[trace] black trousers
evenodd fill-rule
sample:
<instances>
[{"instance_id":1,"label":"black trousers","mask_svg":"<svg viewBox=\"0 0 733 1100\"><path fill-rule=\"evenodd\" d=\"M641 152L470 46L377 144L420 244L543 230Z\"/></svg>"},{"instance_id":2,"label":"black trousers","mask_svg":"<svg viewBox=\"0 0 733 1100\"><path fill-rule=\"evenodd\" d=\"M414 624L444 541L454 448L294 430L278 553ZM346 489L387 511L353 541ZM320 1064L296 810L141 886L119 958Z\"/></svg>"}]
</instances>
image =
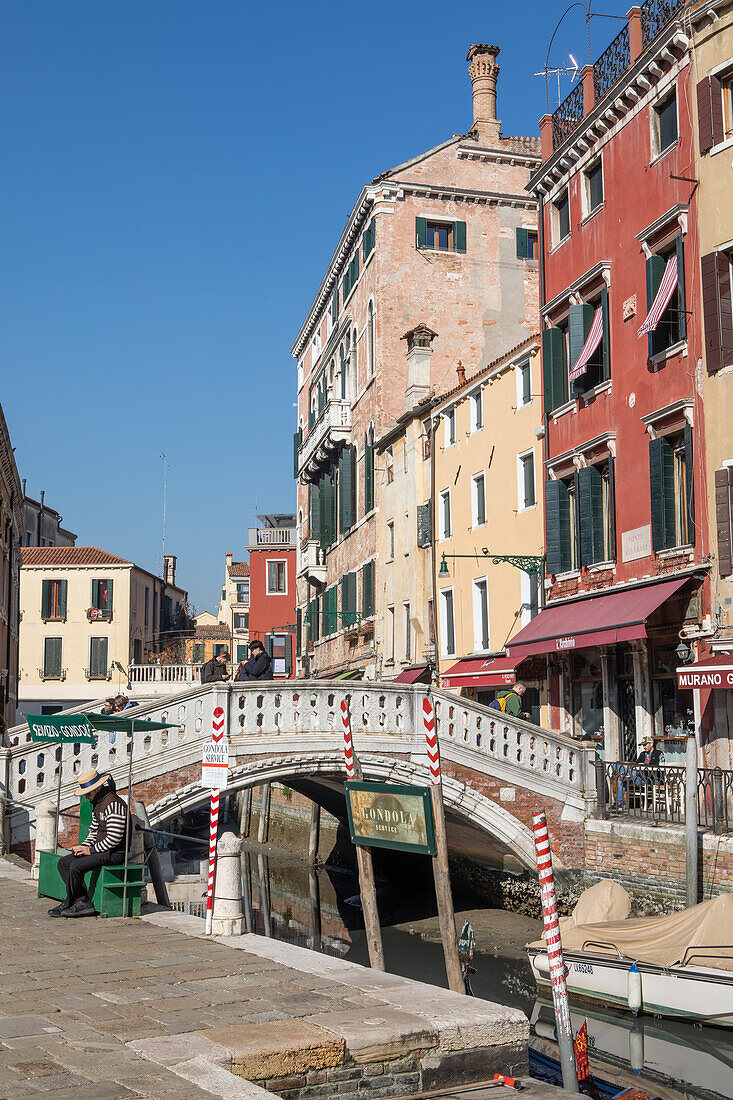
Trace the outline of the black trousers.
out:
<instances>
[{"instance_id":1,"label":"black trousers","mask_svg":"<svg viewBox=\"0 0 733 1100\"><path fill-rule=\"evenodd\" d=\"M67 888L67 904L71 905L81 897L86 896L86 888L84 878L87 872L111 864L121 864L124 860L124 849L117 848L110 851L78 857L70 853L62 857L58 863L58 871Z\"/></svg>"}]
</instances>

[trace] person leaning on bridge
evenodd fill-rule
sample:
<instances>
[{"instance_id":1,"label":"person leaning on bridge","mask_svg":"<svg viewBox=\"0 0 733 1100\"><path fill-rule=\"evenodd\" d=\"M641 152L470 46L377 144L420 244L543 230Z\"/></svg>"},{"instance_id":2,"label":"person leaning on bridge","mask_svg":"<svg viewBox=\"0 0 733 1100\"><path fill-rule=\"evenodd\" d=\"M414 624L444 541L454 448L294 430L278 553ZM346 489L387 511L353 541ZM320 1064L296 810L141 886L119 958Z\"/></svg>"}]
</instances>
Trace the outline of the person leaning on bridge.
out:
<instances>
[{"instance_id":1,"label":"person leaning on bridge","mask_svg":"<svg viewBox=\"0 0 733 1100\"><path fill-rule=\"evenodd\" d=\"M73 847L70 852L58 861L58 871L67 888L67 898L49 911L49 916L80 917L96 915L96 911L87 893L84 878L86 873L106 865L123 863L125 852L125 834L129 819L127 803L117 794L113 778L108 774L100 774L94 769L80 776L76 794L87 798L92 804L92 823L84 843Z\"/></svg>"},{"instance_id":2,"label":"person leaning on bridge","mask_svg":"<svg viewBox=\"0 0 733 1100\"><path fill-rule=\"evenodd\" d=\"M241 681L272 680L272 662L261 641L256 639L249 644L250 656L248 660L240 663L237 671L236 680Z\"/></svg>"},{"instance_id":3,"label":"person leaning on bridge","mask_svg":"<svg viewBox=\"0 0 733 1100\"><path fill-rule=\"evenodd\" d=\"M228 680L231 677L227 667L230 657L228 650L216 655L203 665L201 669L201 684L220 682Z\"/></svg>"}]
</instances>

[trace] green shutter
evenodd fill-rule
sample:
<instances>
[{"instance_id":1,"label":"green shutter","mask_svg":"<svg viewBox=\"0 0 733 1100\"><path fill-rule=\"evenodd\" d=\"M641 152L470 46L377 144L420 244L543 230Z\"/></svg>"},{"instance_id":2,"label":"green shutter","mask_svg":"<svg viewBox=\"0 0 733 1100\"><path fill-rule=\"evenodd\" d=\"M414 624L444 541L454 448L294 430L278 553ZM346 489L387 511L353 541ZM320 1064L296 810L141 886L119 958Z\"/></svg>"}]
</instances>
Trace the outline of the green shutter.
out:
<instances>
[{"instance_id":1,"label":"green shutter","mask_svg":"<svg viewBox=\"0 0 733 1100\"><path fill-rule=\"evenodd\" d=\"M416 217L415 222L416 246L423 249L427 247L427 219L419 217Z\"/></svg>"},{"instance_id":2,"label":"green shutter","mask_svg":"<svg viewBox=\"0 0 733 1100\"><path fill-rule=\"evenodd\" d=\"M565 402L563 391L558 392L558 381L562 376L564 368L564 343L562 330L558 328L550 328L544 330L542 334L542 349L545 413L548 414Z\"/></svg>"},{"instance_id":3,"label":"green shutter","mask_svg":"<svg viewBox=\"0 0 733 1100\"><path fill-rule=\"evenodd\" d=\"M41 616L44 620L50 618L50 580L42 580L42 593Z\"/></svg>"},{"instance_id":4,"label":"green shutter","mask_svg":"<svg viewBox=\"0 0 733 1100\"><path fill-rule=\"evenodd\" d=\"M563 481L557 480L553 481L548 479L545 483L545 537L547 561L547 573L553 575L564 572L570 568L571 562L570 504L568 487Z\"/></svg>"},{"instance_id":5,"label":"green shutter","mask_svg":"<svg viewBox=\"0 0 733 1100\"><path fill-rule=\"evenodd\" d=\"M466 253L466 223L462 221L456 221L454 224L454 250L457 252Z\"/></svg>"},{"instance_id":6,"label":"green shutter","mask_svg":"<svg viewBox=\"0 0 733 1100\"><path fill-rule=\"evenodd\" d=\"M335 325L338 321L339 309L339 305L338 284L337 284L332 295L331 312L332 321Z\"/></svg>"},{"instance_id":7,"label":"green shutter","mask_svg":"<svg viewBox=\"0 0 733 1100\"><path fill-rule=\"evenodd\" d=\"M320 488L320 544L325 553L335 541L335 524L334 520L335 500L335 488L331 475L326 475L321 479Z\"/></svg>"},{"instance_id":8,"label":"green shutter","mask_svg":"<svg viewBox=\"0 0 733 1100\"><path fill-rule=\"evenodd\" d=\"M373 456L374 448L369 436L365 433L364 470L364 483L365 487L364 498L364 512L366 516L373 508L374 486L373 488L374 476L374 461Z\"/></svg>"},{"instance_id":9,"label":"green shutter","mask_svg":"<svg viewBox=\"0 0 733 1100\"><path fill-rule=\"evenodd\" d=\"M321 522L320 517L320 483L315 482L310 485L310 539L320 541Z\"/></svg>"},{"instance_id":10,"label":"green shutter","mask_svg":"<svg viewBox=\"0 0 733 1100\"><path fill-rule=\"evenodd\" d=\"M108 667L108 642L107 638L95 637L90 638L90 671L92 676L96 678L101 678L107 675Z\"/></svg>"},{"instance_id":11,"label":"green shutter","mask_svg":"<svg viewBox=\"0 0 733 1100\"><path fill-rule=\"evenodd\" d=\"M302 612L300 607L296 607L296 656L300 658L302 651Z\"/></svg>"},{"instance_id":12,"label":"green shutter","mask_svg":"<svg viewBox=\"0 0 733 1100\"><path fill-rule=\"evenodd\" d=\"M578 474L578 503L580 534L580 560L582 565L587 566L604 559L603 502L603 479L600 469L596 466L582 467Z\"/></svg>"},{"instance_id":13,"label":"green shutter","mask_svg":"<svg viewBox=\"0 0 733 1100\"><path fill-rule=\"evenodd\" d=\"M616 535L615 512L615 459L609 456L608 463L608 504L609 514L608 518L609 534L609 559L615 561L616 559Z\"/></svg>"},{"instance_id":14,"label":"green shutter","mask_svg":"<svg viewBox=\"0 0 733 1100\"><path fill-rule=\"evenodd\" d=\"M52 678L60 679L62 664L62 638L46 638L44 641L44 676Z\"/></svg>"},{"instance_id":15,"label":"green shutter","mask_svg":"<svg viewBox=\"0 0 733 1100\"><path fill-rule=\"evenodd\" d=\"M66 620L67 614L67 586L68 582L65 580L61 580L58 582L59 586L59 597L58 602L59 618L62 620Z\"/></svg>"},{"instance_id":16,"label":"green shutter","mask_svg":"<svg viewBox=\"0 0 733 1100\"><path fill-rule=\"evenodd\" d=\"M353 447L348 447L342 451L339 461L339 484L338 488L339 504L339 516L340 530L342 534L349 530L354 524L356 519L354 503L355 505L355 466L354 459L355 451Z\"/></svg>"},{"instance_id":17,"label":"green shutter","mask_svg":"<svg viewBox=\"0 0 733 1100\"><path fill-rule=\"evenodd\" d=\"M679 314L679 340L685 340L687 335L686 306L685 277L684 252L684 243L681 233L676 240L677 270L678 275L677 290L677 299Z\"/></svg>"},{"instance_id":18,"label":"green shutter","mask_svg":"<svg viewBox=\"0 0 733 1100\"><path fill-rule=\"evenodd\" d=\"M529 233L527 229L520 226L516 227L516 255L518 259L526 259L529 255Z\"/></svg>"},{"instance_id":19,"label":"green shutter","mask_svg":"<svg viewBox=\"0 0 733 1100\"><path fill-rule=\"evenodd\" d=\"M365 618L374 615L374 561L370 561L362 568L362 611Z\"/></svg>"},{"instance_id":20,"label":"green shutter","mask_svg":"<svg viewBox=\"0 0 733 1100\"><path fill-rule=\"evenodd\" d=\"M593 306L587 303L571 304L569 311L569 362L568 367L570 371L579 358L592 323L595 311ZM572 390L575 391L575 383Z\"/></svg>"},{"instance_id":21,"label":"green shutter","mask_svg":"<svg viewBox=\"0 0 733 1100\"><path fill-rule=\"evenodd\" d=\"M106 600L104 604L104 610L111 612L113 608L113 580L109 578L106 582Z\"/></svg>"},{"instance_id":22,"label":"green shutter","mask_svg":"<svg viewBox=\"0 0 733 1100\"><path fill-rule=\"evenodd\" d=\"M649 446L650 476L650 496L652 539L652 548L655 553L675 545L674 450L666 438L659 438L650 441Z\"/></svg>"},{"instance_id":23,"label":"green shutter","mask_svg":"<svg viewBox=\"0 0 733 1100\"><path fill-rule=\"evenodd\" d=\"M417 544L419 548L429 548L432 544L432 509L431 502L417 506Z\"/></svg>"},{"instance_id":24,"label":"green shutter","mask_svg":"<svg viewBox=\"0 0 733 1100\"><path fill-rule=\"evenodd\" d=\"M359 254L358 247L353 257L354 273L354 283L358 280L359 272Z\"/></svg>"},{"instance_id":25,"label":"green shutter","mask_svg":"<svg viewBox=\"0 0 733 1100\"><path fill-rule=\"evenodd\" d=\"M294 434L293 445L293 460L294 462L293 475L296 479L298 475L299 459L299 451L301 440L301 431L299 430Z\"/></svg>"},{"instance_id":26,"label":"green shutter","mask_svg":"<svg viewBox=\"0 0 733 1100\"><path fill-rule=\"evenodd\" d=\"M341 625L345 627L351 626L358 621L358 616L356 606L356 574L352 572L343 575L340 581L341 607Z\"/></svg>"},{"instance_id":27,"label":"green shutter","mask_svg":"<svg viewBox=\"0 0 733 1100\"><path fill-rule=\"evenodd\" d=\"M695 543L695 517L694 494L694 468L693 435L692 428L688 425L684 430L685 477L686 485L687 520L687 542L694 546Z\"/></svg>"},{"instance_id":28,"label":"green shutter","mask_svg":"<svg viewBox=\"0 0 733 1100\"><path fill-rule=\"evenodd\" d=\"M605 284L601 291L601 302L603 333L602 338L602 380L606 380L610 378L610 330L609 321L608 292Z\"/></svg>"},{"instance_id":29,"label":"green shutter","mask_svg":"<svg viewBox=\"0 0 733 1100\"><path fill-rule=\"evenodd\" d=\"M665 261L661 256L655 255L651 255L646 262L647 316L653 303L664 273L665 266ZM654 355L654 332L648 332L648 353L649 359Z\"/></svg>"}]
</instances>

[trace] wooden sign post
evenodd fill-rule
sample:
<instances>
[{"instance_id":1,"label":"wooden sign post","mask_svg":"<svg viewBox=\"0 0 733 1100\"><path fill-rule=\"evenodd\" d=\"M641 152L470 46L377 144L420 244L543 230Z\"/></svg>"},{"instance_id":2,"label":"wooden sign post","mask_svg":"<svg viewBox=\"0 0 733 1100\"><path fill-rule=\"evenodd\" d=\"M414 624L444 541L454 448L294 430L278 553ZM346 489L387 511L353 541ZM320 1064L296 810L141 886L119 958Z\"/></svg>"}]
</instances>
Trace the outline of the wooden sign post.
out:
<instances>
[{"instance_id":1,"label":"wooden sign post","mask_svg":"<svg viewBox=\"0 0 733 1100\"><path fill-rule=\"evenodd\" d=\"M452 991L466 993L458 950L452 894L450 882L448 853L438 741L432 701L427 697L423 699L423 718L429 762L436 849L436 854L432 860L439 920L449 987Z\"/></svg>"},{"instance_id":2,"label":"wooden sign post","mask_svg":"<svg viewBox=\"0 0 733 1100\"><path fill-rule=\"evenodd\" d=\"M362 907L370 964L372 968L385 971L385 964L371 851L365 846L356 844L356 851ZM343 728L345 765L348 780L362 780L361 769L354 754L348 705L344 698L340 704Z\"/></svg>"}]
</instances>

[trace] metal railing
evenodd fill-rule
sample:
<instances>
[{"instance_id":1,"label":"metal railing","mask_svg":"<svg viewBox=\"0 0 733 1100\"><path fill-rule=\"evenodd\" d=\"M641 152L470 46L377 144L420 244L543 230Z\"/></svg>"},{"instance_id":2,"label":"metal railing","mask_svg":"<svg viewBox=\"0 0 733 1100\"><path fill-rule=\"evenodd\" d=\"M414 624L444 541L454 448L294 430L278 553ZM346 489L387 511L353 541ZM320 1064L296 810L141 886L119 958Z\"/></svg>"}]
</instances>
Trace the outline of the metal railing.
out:
<instances>
[{"instance_id":1,"label":"metal railing","mask_svg":"<svg viewBox=\"0 0 733 1100\"><path fill-rule=\"evenodd\" d=\"M300 472L312 461L319 447L323 445L336 447L350 438L351 428L351 406L347 400L329 398L311 426L300 447L298 466Z\"/></svg>"},{"instance_id":2,"label":"metal railing","mask_svg":"<svg viewBox=\"0 0 733 1100\"><path fill-rule=\"evenodd\" d=\"M630 49L629 28L627 23L604 52L595 62L593 66L593 78L595 99L597 103L615 83L630 65Z\"/></svg>"},{"instance_id":3,"label":"metal railing","mask_svg":"<svg viewBox=\"0 0 733 1100\"><path fill-rule=\"evenodd\" d=\"M559 147L581 122L584 116L584 98L583 83L581 79L575 86L568 96L560 104L552 116L552 137L553 149Z\"/></svg>"},{"instance_id":4,"label":"metal railing","mask_svg":"<svg viewBox=\"0 0 733 1100\"><path fill-rule=\"evenodd\" d=\"M681 825L685 823L686 769L684 765L666 765L648 766L627 762L607 762L596 760L596 787L598 816L604 818L615 815L636 820ZM733 771L717 768L711 769L699 768L698 772L697 793L697 824L718 834L733 831Z\"/></svg>"},{"instance_id":5,"label":"metal railing","mask_svg":"<svg viewBox=\"0 0 733 1100\"><path fill-rule=\"evenodd\" d=\"M657 36L680 8L685 6L690 0L647 0L641 6L642 41L644 48Z\"/></svg>"},{"instance_id":6,"label":"metal railing","mask_svg":"<svg viewBox=\"0 0 733 1100\"><path fill-rule=\"evenodd\" d=\"M249 528L248 545L253 546L261 545L276 546L296 546L296 528Z\"/></svg>"}]
</instances>

